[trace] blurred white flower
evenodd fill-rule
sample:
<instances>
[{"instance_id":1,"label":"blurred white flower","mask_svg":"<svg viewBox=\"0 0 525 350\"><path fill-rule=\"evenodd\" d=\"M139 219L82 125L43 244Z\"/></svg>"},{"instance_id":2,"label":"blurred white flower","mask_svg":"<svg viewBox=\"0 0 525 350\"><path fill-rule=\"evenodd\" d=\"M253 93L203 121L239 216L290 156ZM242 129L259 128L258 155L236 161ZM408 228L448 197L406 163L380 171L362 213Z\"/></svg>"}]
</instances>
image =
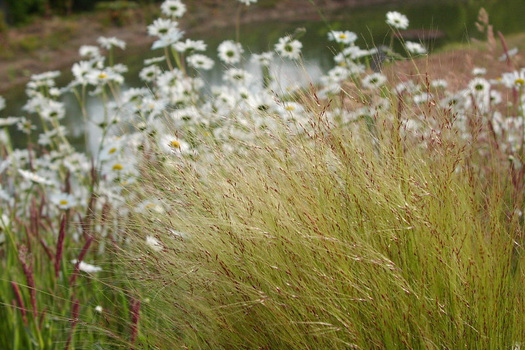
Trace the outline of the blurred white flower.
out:
<instances>
[{"instance_id":1,"label":"blurred white flower","mask_svg":"<svg viewBox=\"0 0 525 350\"><path fill-rule=\"evenodd\" d=\"M169 19L157 18L152 24L147 27L148 35L152 36L156 36L160 37L168 34L169 32L174 31L179 31L178 26L178 22Z\"/></svg>"},{"instance_id":2,"label":"blurred white flower","mask_svg":"<svg viewBox=\"0 0 525 350\"><path fill-rule=\"evenodd\" d=\"M251 61L257 63L261 64L263 66L269 66L271 63L273 59L274 54L273 50L268 52L264 52L260 54L252 54Z\"/></svg>"},{"instance_id":3,"label":"blurred white flower","mask_svg":"<svg viewBox=\"0 0 525 350\"><path fill-rule=\"evenodd\" d=\"M53 184L50 180L43 177L35 173L28 171L20 169L18 169L19 174L25 179L35 183L47 185L51 185Z\"/></svg>"},{"instance_id":4,"label":"blurred white flower","mask_svg":"<svg viewBox=\"0 0 525 350\"><path fill-rule=\"evenodd\" d=\"M177 29L174 29L169 31L169 32L165 34L160 36L158 40L153 43L152 48L153 49L165 48L174 44L180 40L184 34L184 32Z\"/></svg>"},{"instance_id":5,"label":"blurred white flower","mask_svg":"<svg viewBox=\"0 0 525 350\"><path fill-rule=\"evenodd\" d=\"M438 88L443 89L447 88L448 84L446 80L442 79L431 80L431 86L435 88Z\"/></svg>"},{"instance_id":6,"label":"blurred white flower","mask_svg":"<svg viewBox=\"0 0 525 350\"><path fill-rule=\"evenodd\" d=\"M186 58L187 59L188 65L195 69L210 70L214 65L214 61L208 57L204 55L200 54L194 54Z\"/></svg>"},{"instance_id":7,"label":"blurred white flower","mask_svg":"<svg viewBox=\"0 0 525 350\"><path fill-rule=\"evenodd\" d=\"M472 93L476 95L488 93L491 85L490 84L487 80L483 78L478 77L473 79L469 82L468 87L471 92Z\"/></svg>"},{"instance_id":8,"label":"blurred white flower","mask_svg":"<svg viewBox=\"0 0 525 350\"><path fill-rule=\"evenodd\" d=\"M56 193L51 195L50 197L50 201L61 209L67 210L77 205L77 200L72 194L66 193L60 192L62 193Z\"/></svg>"},{"instance_id":9,"label":"blurred white flower","mask_svg":"<svg viewBox=\"0 0 525 350\"><path fill-rule=\"evenodd\" d=\"M414 42L408 41L405 42L405 47L408 52L412 54L417 55L425 54L427 51L425 47L422 44Z\"/></svg>"},{"instance_id":10,"label":"blurred white flower","mask_svg":"<svg viewBox=\"0 0 525 350\"><path fill-rule=\"evenodd\" d=\"M115 37L100 37L96 40L100 45L102 47L108 50L112 48L113 47L117 47L125 50L126 44L123 40L118 39Z\"/></svg>"},{"instance_id":11,"label":"blurred white flower","mask_svg":"<svg viewBox=\"0 0 525 350\"><path fill-rule=\"evenodd\" d=\"M346 31L330 31L328 34L328 39L335 42L345 44L343 45L348 45L352 44L356 41L358 37L357 36L354 32Z\"/></svg>"},{"instance_id":12,"label":"blurred white flower","mask_svg":"<svg viewBox=\"0 0 525 350\"><path fill-rule=\"evenodd\" d=\"M161 74L161 69L156 65L153 65L145 67L140 71L139 76L143 81L148 82L153 82L156 78L157 76Z\"/></svg>"},{"instance_id":13,"label":"blurred white flower","mask_svg":"<svg viewBox=\"0 0 525 350\"><path fill-rule=\"evenodd\" d=\"M0 118L0 127L8 126L13 125L21 121L22 119L22 117L15 117L9 116L11 117L4 118Z\"/></svg>"},{"instance_id":14,"label":"blurred white flower","mask_svg":"<svg viewBox=\"0 0 525 350\"><path fill-rule=\"evenodd\" d=\"M169 17L174 17L179 18L183 16L186 11L186 5L179 0L167 0L162 3L161 8L162 13Z\"/></svg>"},{"instance_id":15,"label":"blurred white flower","mask_svg":"<svg viewBox=\"0 0 525 350\"><path fill-rule=\"evenodd\" d=\"M79 270L88 273L93 273L97 272L102 271L102 268L88 263L83 262L85 261L80 261L79 266L78 265ZM77 264L77 260L75 259L74 258L71 262L76 265Z\"/></svg>"},{"instance_id":16,"label":"blurred white flower","mask_svg":"<svg viewBox=\"0 0 525 350\"><path fill-rule=\"evenodd\" d=\"M275 51L283 57L291 59L299 59L301 54L302 43L297 40L293 40L290 36L286 36L280 38L275 46Z\"/></svg>"},{"instance_id":17,"label":"blurred white flower","mask_svg":"<svg viewBox=\"0 0 525 350\"><path fill-rule=\"evenodd\" d=\"M394 28L399 29L407 29L409 25L409 23L408 18L404 15L396 11L391 11L386 14L386 23Z\"/></svg>"},{"instance_id":18,"label":"blurred white flower","mask_svg":"<svg viewBox=\"0 0 525 350\"><path fill-rule=\"evenodd\" d=\"M476 67L472 69L472 74L476 76L485 75L487 73L487 69L485 68Z\"/></svg>"},{"instance_id":19,"label":"blurred white flower","mask_svg":"<svg viewBox=\"0 0 525 350\"><path fill-rule=\"evenodd\" d=\"M84 45L80 47L79 52L80 56L85 57L89 59L97 59L101 57L100 51L99 47L91 45Z\"/></svg>"},{"instance_id":20,"label":"blurred white flower","mask_svg":"<svg viewBox=\"0 0 525 350\"><path fill-rule=\"evenodd\" d=\"M42 108L39 114L43 119L47 121L51 121L53 119L58 120L62 119L65 115L66 112L64 103L51 100L47 100L46 104L42 106Z\"/></svg>"},{"instance_id":21,"label":"blurred white flower","mask_svg":"<svg viewBox=\"0 0 525 350\"><path fill-rule=\"evenodd\" d=\"M180 41L174 44L173 47L174 47L176 51L181 52L191 52L189 53L196 51L205 51L207 47L206 43L201 40L197 40L187 39L184 41Z\"/></svg>"},{"instance_id":22,"label":"blurred white flower","mask_svg":"<svg viewBox=\"0 0 525 350\"><path fill-rule=\"evenodd\" d=\"M175 154L185 154L189 153L190 145L186 142L172 135L168 134L160 135L159 142L159 146L162 151L166 153Z\"/></svg>"},{"instance_id":23,"label":"blurred white flower","mask_svg":"<svg viewBox=\"0 0 525 350\"><path fill-rule=\"evenodd\" d=\"M237 0L240 2L248 6L252 3L255 3L259 0Z\"/></svg>"},{"instance_id":24,"label":"blurred white flower","mask_svg":"<svg viewBox=\"0 0 525 350\"><path fill-rule=\"evenodd\" d=\"M244 51L240 43L237 43L231 40L226 40L221 43L218 47L218 56L224 63L229 64L234 64L240 62L242 55Z\"/></svg>"},{"instance_id":25,"label":"blurred white flower","mask_svg":"<svg viewBox=\"0 0 525 350\"><path fill-rule=\"evenodd\" d=\"M433 98L432 94L426 93L427 92L422 92L414 95L413 98L414 103L419 104L423 103L427 103L429 101Z\"/></svg>"},{"instance_id":26,"label":"blurred white flower","mask_svg":"<svg viewBox=\"0 0 525 350\"><path fill-rule=\"evenodd\" d=\"M387 78L383 75L379 73L372 73L372 74L365 76L362 80L363 87L367 88L368 89L375 89L380 87L385 84Z\"/></svg>"},{"instance_id":27,"label":"blurred white flower","mask_svg":"<svg viewBox=\"0 0 525 350\"><path fill-rule=\"evenodd\" d=\"M82 61L75 63L72 67L72 72L76 82L82 85L84 85L88 84L88 81L87 77L88 75L94 68L92 63L87 61Z\"/></svg>"},{"instance_id":28,"label":"blurred white flower","mask_svg":"<svg viewBox=\"0 0 525 350\"><path fill-rule=\"evenodd\" d=\"M148 235L147 237L146 235L146 244L152 249L157 252L161 251L163 248L163 247L159 240L152 236Z\"/></svg>"},{"instance_id":29,"label":"blurred white flower","mask_svg":"<svg viewBox=\"0 0 525 350\"><path fill-rule=\"evenodd\" d=\"M525 87L525 68L520 69L522 70L516 71L518 70L511 72L502 74L501 81L507 88L511 88L515 87L517 88L521 88Z\"/></svg>"},{"instance_id":30,"label":"blurred white flower","mask_svg":"<svg viewBox=\"0 0 525 350\"><path fill-rule=\"evenodd\" d=\"M230 68L224 72L223 79L228 82L235 85L240 86L245 86L251 83L253 78L253 76L245 70L237 68Z\"/></svg>"},{"instance_id":31,"label":"blurred white flower","mask_svg":"<svg viewBox=\"0 0 525 350\"><path fill-rule=\"evenodd\" d=\"M499 61L505 61L506 59L516 55L518 52L518 48L516 47L514 48L509 50L498 58Z\"/></svg>"}]
</instances>

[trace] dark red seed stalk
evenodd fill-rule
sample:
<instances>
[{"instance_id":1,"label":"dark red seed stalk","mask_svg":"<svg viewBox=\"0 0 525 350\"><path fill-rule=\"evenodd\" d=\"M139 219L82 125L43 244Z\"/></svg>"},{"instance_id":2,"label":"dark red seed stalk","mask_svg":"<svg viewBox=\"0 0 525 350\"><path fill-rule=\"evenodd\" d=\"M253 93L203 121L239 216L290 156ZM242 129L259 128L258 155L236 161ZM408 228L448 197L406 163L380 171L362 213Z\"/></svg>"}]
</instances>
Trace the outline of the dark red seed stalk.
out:
<instances>
[{"instance_id":1,"label":"dark red seed stalk","mask_svg":"<svg viewBox=\"0 0 525 350\"><path fill-rule=\"evenodd\" d=\"M66 350L69 349L70 343L71 343L74 332L74 330L78 322L79 308L79 301L80 300L76 299L73 305L72 312L71 327L70 332L67 339L66 344L64 349Z\"/></svg>"},{"instance_id":2,"label":"dark red seed stalk","mask_svg":"<svg viewBox=\"0 0 525 350\"><path fill-rule=\"evenodd\" d=\"M39 223L37 207L35 198L33 197L30 208L30 229L32 234L36 237L38 237L39 231Z\"/></svg>"},{"instance_id":3,"label":"dark red seed stalk","mask_svg":"<svg viewBox=\"0 0 525 350\"><path fill-rule=\"evenodd\" d=\"M23 272L26 278L27 284L29 288L30 294L30 298L32 306L33 312L33 317L36 318L38 314L37 310L36 295L36 287L34 279L33 267L31 263L28 264L27 260L28 256L27 247L22 244L19 248L19 260L22 266Z\"/></svg>"},{"instance_id":4,"label":"dark red seed stalk","mask_svg":"<svg viewBox=\"0 0 525 350\"><path fill-rule=\"evenodd\" d=\"M60 266L62 258L63 252L64 242L65 236L66 216L65 213L62 217L57 243L55 261L55 277L58 278L59 274Z\"/></svg>"},{"instance_id":5,"label":"dark red seed stalk","mask_svg":"<svg viewBox=\"0 0 525 350\"><path fill-rule=\"evenodd\" d=\"M89 236L80 253L77 259L77 261L75 265L74 271L70 279L69 283L70 287L72 287L77 277L80 263L82 262L94 238L94 236Z\"/></svg>"},{"instance_id":6,"label":"dark red seed stalk","mask_svg":"<svg viewBox=\"0 0 525 350\"><path fill-rule=\"evenodd\" d=\"M21 294L20 290L18 286L15 282L11 281L11 285L20 310L21 312L24 324L27 326L26 310L25 307Z\"/></svg>"},{"instance_id":7,"label":"dark red seed stalk","mask_svg":"<svg viewBox=\"0 0 525 350\"><path fill-rule=\"evenodd\" d=\"M135 343L136 337L138 333L138 325L140 317L140 306L141 304L140 300L133 300L132 299L130 313L131 311L131 334L130 341L133 345Z\"/></svg>"}]
</instances>

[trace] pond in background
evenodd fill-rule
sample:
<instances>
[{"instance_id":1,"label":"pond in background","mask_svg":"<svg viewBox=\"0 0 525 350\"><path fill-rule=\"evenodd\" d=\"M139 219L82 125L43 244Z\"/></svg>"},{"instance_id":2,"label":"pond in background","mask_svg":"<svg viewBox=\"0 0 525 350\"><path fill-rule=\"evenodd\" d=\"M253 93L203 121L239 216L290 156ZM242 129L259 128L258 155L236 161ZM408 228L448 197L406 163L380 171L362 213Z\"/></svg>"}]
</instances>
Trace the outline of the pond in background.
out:
<instances>
[{"instance_id":1,"label":"pond in background","mask_svg":"<svg viewBox=\"0 0 525 350\"><path fill-rule=\"evenodd\" d=\"M426 0L400 4L378 5L344 9L328 15L329 21L279 21L241 25L241 39L246 54L271 50L280 37L302 27L306 28L306 34L300 39L303 45L304 68L298 68L293 62L275 60L281 76L291 81L307 82L303 69L312 81L316 82L320 75L333 66L334 43L327 40L327 33L331 30L349 30L358 34L359 38L356 44L363 48L386 45L390 42L389 28L385 23L385 13L394 10L405 13L411 22L409 28L414 36L406 39L417 41L418 31L429 32L439 32L438 36L423 42L431 52L446 44L456 42L467 42L472 38L484 39L474 26L481 6L487 10L495 30L506 34L525 31L523 17L525 13L525 0L469 0L463 1L441 0ZM129 72L125 75L127 87L142 86L137 74L143 66L144 59L162 55L162 50L151 51L147 49L127 50L117 56L117 62L128 64ZM80 150L84 148L84 125L80 111L73 94L62 97L68 108L66 120L62 123L68 128L73 145ZM235 28L226 28L186 35L193 39L203 39L208 45L207 55L216 59L217 46L224 40L235 38ZM3 94L7 101L8 107L0 114L4 116L21 116L21 108L26 101L25 87L21 86ZM222 67L218 59L212 71L203 73L208 86L222 84ZM13 130L12 135L15 146L24 147L26 136ZM91 115L101 114L102 107L94 100L90 100L87 107ZM66 70L58 81L59 86L65 86L71 78L70 72ZM255 75L259 74L258 68L247 63L245 68ZM96 139L96 130L89 130L90 139Z\"/></svg>"}]
</instances>

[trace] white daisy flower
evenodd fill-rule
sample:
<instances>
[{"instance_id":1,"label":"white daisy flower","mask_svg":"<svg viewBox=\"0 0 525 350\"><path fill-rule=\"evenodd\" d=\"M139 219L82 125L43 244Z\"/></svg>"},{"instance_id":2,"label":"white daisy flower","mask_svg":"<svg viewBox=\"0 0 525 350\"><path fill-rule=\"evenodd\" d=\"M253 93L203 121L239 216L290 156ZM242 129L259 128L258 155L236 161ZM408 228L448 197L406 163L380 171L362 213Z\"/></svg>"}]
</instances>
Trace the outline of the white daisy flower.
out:
<instances>
[{"instance_id":1,"label":"white daisy flower","mask_svg":"<svg viewBox=\"0 0 525 350\"><path fill-rule=\"evenodd\" d=\"M167 0L161 5L161 9L162 13L169 17L174 17L178 18L182 17L185 13L187 9L186 10L186 5L179 0Z\"/></svg>"},{"instance_id":2,"label":"white daisy flower","mask_svg":"<svg viewBox=\"0 0 525 350\"><path fill-rule=\"evenodd\" d=\"M85 57L89 59L97 59L101 57L100 50L97 46L89 45L84 45L79 48L79 52L80 56Z\"/></svg>"},{"instance_id":3,"label":"white daisy flower","mask_svg":"<svg viewBox=\"0 0 525 350\"><path fill-rule=\"evenodd\" d=\"M205 51L207 47L206 43L202 40L198 40L186 39L184 42L180 41L174 44L173 46L177 52L182 52Z\"/></svg>"},{"instance_id":4,"label":"white daisy flower","mask_svg":"<svg viewBox=\"0 0 525 350\"><path fill-rule=\"evenodd\" d=\"M508 88L514 88L512 87L521 88L525 87L525 68L523 68L519 71L516 71L508 73L504 73L501 78L501 82Z\"/></svg>"},{"instance_id":5,"label":"white daisy flower","mask_svg":"<svg viewBox=\"0 0 525 350\"><path fill-rule=\"evenodd\" d=\"M271 63L273 59L274 54L273 50L268 52L264 52L260 54L252 54L251 59L252 62L261 64L263 66L269 66Z\"/></svg>"},{"instance_id":6,"label":"white daisy flower","mask_svg":"<svg viewBox=\"0 0 525 350\"><path fill-rule=\"evenodd\" d=\"M471 80L468 85L470 92L476 95L488 93L489 90L491 85L487 80L483 78L478 77Z\"/></svg>"},{"instance_id":7,"label":"white daisy flower","mask_svg":"<svg viewBox=\"0 0 525 350\"><path fill-rule=\"evenodd\" d=\"M103 307L99 305L98 304L95 308L95 311L98 313L102 313L103 311Z\"/></svg>"},{"instance_id":8,"label":"white daisy flower","mask_svg":"<svg viewBox=\"0 0 525 350\"><path fill-rule=\"evenodd\" d=\"M475 67L474 69L473 67L472 73L473 75L478 76L485 75L487 73L487 69L485 68Z\"/></svg>"},{"instance_id":9,"label":"white daisy flower","mask_svg":"<svg viewBox=\"0 0 525 350\"><path fill-rule=\"evenodd\" d=\"M58 120L62 119L65 115L65 107L64 103L59 102L51 100L49 100L47 104L42 107L42 109L39 114L43 119L48 121L53 120L53 119Z\"/></svg>"},{"instance_id":10,"label":"white daisy flower","mask_svg":"<svg viewBox=\"0 0 525 350\"><path fill-rule=\"evenodd\" d=\"M173 154L185 154L189 153L190 145L186 142L172 135L166 134L160 136L159 142L159 146L162 151L166 153Z\"/></svg>"},{"instance_id":11,"label":"white daisy flower","mask_svg":"<svg viewBox=\"0 0 525 350\"><path fill-rule=\"evenodd\" d=\"M409 25L409 21L407 17L404 15L396 11L391 11L386 14L386 23L394 28L399 29L407 29Z\"/></svg>"},{"instance_id":12,"label":"white daisy flower","mask_svg":"<svg viewBox=\"0 0 525 350\"><path fill-rule=\"evenodd\" d=\"M354 32L346 31L330 31L328 34L328 39L335 42L345 44L343 45L348 45L352 44L356 41L358 37L357 36Z\"/></svg>"},{"instance_id":13,"label":"white daisy flower","mask_svg":"<svg viewBox=\"0 0 525 350\"><path fill-rule=\"evenodd\" d=\"M147 82L151 82L155 81L156 77L160 75L162 72L160 68L156 65L153 65L145 67L140 71L139 76L143 81Z\"/></svg>"},{"instance_id":14,"label":"white daisy flower","mask_svg":"<svg viewBox=\"0 0 525 350\"><path fill-rule=\"evenodd\" d=\"M99 37L97 40L101 47L105 49L109 50L113 47L117 47L121 49L125 49L126 45L126 43L122 40L118 39L115 37Z\"/></svg>"},{"instance_id":15,"label":"white daisy flower","mask_svg":"<svg viewBox=\"0 0 525 350\"><path fill-rule=\"evenodd\" d=\"M30 134L32 132L31 131L36 129L36 127L31 121L24 117L20 117L20 118L16 125L17 129L18 130L26 134Z\"/></svg>"},{"instance_id":16,"label":"white daisy flower","mask_svg":"<svg viewBox=\"0 0 525 350\"><path fill-rule=\"evenodd\" d=\"M237 43L231 40L226 40L221 43L218 47L218 56L224 63L229 64L234 64L240 62L242 55L244 51L240 43Z\"/></svg>"},{"instance_id":17,"label":"white daisy flower","mask_svg":"<svg viewBox=\"0 0 525 350\"><path fill-rule=\"evenodd\" d=\"M235 85L242 85L246 86L247 85L252 81L253 77L252 75L245 70L236 68L230 68L224 72L223 79L226 81L231 83Z\"/></svg>"},{"instance_id":18,"label":"white daisy flower","mask_svg":"<svg viewBox=\"0 0 525 350\"><path fill-rule=\"evenodd\" d=\"M277 44L275 44L275 51L283 57L291 59L299 59L301 54L302 43L297 40L293 40L289 35L284 37L280 38Z\"/></svg>"},{"instance_id":19,"label":"white daisy flower","mask_svg":"<svg viewBox=\"0 0 525 350\"><path fill-rule=\"evenodd\" d=\"M171 30L166 34L160 36L158 40L153 43L152 48L153 49L155 49L164 48L174 44L180 40L184 34L184 32L177 29L172 29L174 30Z\"/></svg>"},{"instance_id":20,"label":"white daisy flower","mask_svg":"<svg viewBox=\"0 0 525 350\"><path fill-rule=\"evenodd\" d=\"M372 74L365 76L362 80L363 87L367 88L368 89L375 89L380 87L385 84L387 78L383 75L379 73L372 73Z\"/></svg>"},{"instance_id":21,"label":"white daisy flower","mask_svg":"<svg viewBox=\"0 0 525 350\"><path fill-rule=\"evenodd\" d=\"M76 82L82 85L84 85L88 84L88 80L87 77L90 72L94 69L92 63L91 63L87 61L81 61L76 63L75 63L72 68L72 72Z\"/></svg>"},{"instance_id":22,"label":"white daisy flower","mask_svg":"<svg viewBox=\"0 0 525 350\"><path fill-rule=\"evenodd\" d=\"M50 201L54 204L58 206L58 208L66 210L71 208L77 205L77 200L72 194L66 193L60 192L62 193L56 193L50 196Z\"/></svg>"},{"instance_id":23,"label":"white daisy flower","mask_svg":"<svg viewBox=\"0 0 525 350\"><path fill-rule=\"evenodd\" d=\"M209 70L214 67L214 61L208 57L204 55L200 54L194 54L186 58L187 59L188 65L196 69Z\"/></svg>"},{"instance_id":24,"label":"white daisy flower","mask_svg":"<svg viewBox=\"0 0 525 350\"><path fill-rule=\"evenodd\" d=\"M178 31L178 22L169 19L157 18L152 24L147 27L148 35L152 36L156 36L160 37L168 34L169 32L174 31Z\"/></svg>"},{"instance_id":25,"label":"white daisy flower","mask_svg":"<svg viewBox=\"0 0 525 350\"><path fill-rule=\"evenodd\" d=\"M408 52L415 55L421 55L427 53L427 51L425 47L419 43L408 41L405 42L405 47Z\"/></svg>"}]
</instances>

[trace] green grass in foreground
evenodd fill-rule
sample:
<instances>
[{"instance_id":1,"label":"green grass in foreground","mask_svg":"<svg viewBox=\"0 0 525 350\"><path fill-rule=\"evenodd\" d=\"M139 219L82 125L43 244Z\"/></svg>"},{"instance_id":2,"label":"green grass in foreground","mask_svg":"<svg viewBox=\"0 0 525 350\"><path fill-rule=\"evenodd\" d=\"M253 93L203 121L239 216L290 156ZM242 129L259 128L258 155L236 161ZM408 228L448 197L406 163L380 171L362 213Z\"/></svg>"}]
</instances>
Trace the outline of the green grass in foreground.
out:
<instances>
[{"instance_id":1,"label":"green grass in foreground","mask_svg":"<svg viewBox=\"0 0 525 350\"><path fill-rule=\"evenodd\" d=\"M411 138L398 123L379 114L373 136L364 125L354 128L338 128L323 124L323 111L319 110L320 119L312 124L310 137L292 135L283 126L280 132L268 136L261 132L251 146L238 142L238 148L247 147L242 155L226 156L219 151L211 164L201 164L205 171L186 165L151 164L139 186L147 197L160 199L171 210L162 214L151 212L138 218L136 234L139 259L133 254L133 275L156 292L147 294L159 320L170 325L167 329L147 328L153 342L168 350L178 347L220 349L509 349L525 340L523 272L522 220L512 212L510 180L495 156L474 160L478 144L465 142L447 127L446 116L438 117L444 131L425 140ZM160 241L149 246L142 243L146 234Z\"/></svg>"}]
</instances>

